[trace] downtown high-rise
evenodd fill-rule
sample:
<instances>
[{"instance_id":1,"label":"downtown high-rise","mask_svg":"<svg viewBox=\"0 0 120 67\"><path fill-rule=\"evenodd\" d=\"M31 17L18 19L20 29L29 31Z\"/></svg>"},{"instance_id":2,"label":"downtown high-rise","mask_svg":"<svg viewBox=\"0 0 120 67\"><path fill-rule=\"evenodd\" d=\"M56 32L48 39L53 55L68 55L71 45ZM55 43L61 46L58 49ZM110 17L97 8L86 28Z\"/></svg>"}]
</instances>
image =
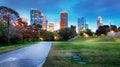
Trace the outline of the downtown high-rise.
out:
<instances>
[{"instance_id":1,"label":"downtown high-rise","mask_svg":"<svg viewBox=\"0 0 120 67\"><path fill-rule=\"evenodd\" d=\"M48 22L47 18L46 17L45 15L43 18L43 30L47 30Z\"/></svg>"},{"instance_id":2,"label":"downtown high-rise","mask_svg":"<svg viewBox=\"0 0 120 67\"><path fill-rule=\"evenodd\" d=\"M49 25L49 31L52 32L54 31L54 23L49 23L48 27Z\"/></svg>"},{"instance_id":3,"label":"downtown high-rise","mask_svg":"<svg viewBox=\"0 0 120 67\"><path fill-rule=\"evenodd\" d=\"M97 28L100 28L98 27L103 26L102 19L102 17L100 15L97 20Z\"/></svg>"},{"instance_id":4,"label":"downtown high-rise","mask_svg":"<svg viewBox=\"0 0 120 67\"><path fill-rule=\"evenodd\" d=\"M79 18L78 19L78 33L81 31L88 29L88 24L86 23L86 19L83 17Z\"/></svg>"},{"instance_id":5,"label":"downtown high-rise","mask_svg":"<svg viewBox=\"0 0 120 67\"><path fill-rule=\"evenodd\" d=\"M46 16L43 15L40 11L35 9L31 9L30 14L30 21L32 26L34 23L39 24L42 26L42 29L47 30L47 26L48 20L47 21Z\"/></svg>"},{"instance_id":6,"label":"downtown high-rise","mask_svg":"<svg viewBox=\"0 0 120 67\"><path fill-rule=\"evenodd\" d=\"M34 23L42 25L43 24L41 20L42 19L41 12L40 11L33 8L32 10L31 8L30 15L30 21L32 26Z\"/></svg>"},{"instance_id":7,"label":"downtown high-rise","mask_svg":"<svg viewBox=\"0 0 120 67\"><path fill-rule=\"evenodd\" d=\"M60 29L65 28L69 27L68 26L68 12L64 12L66 11L60 13Z\"/></svg>"}]
</instances>

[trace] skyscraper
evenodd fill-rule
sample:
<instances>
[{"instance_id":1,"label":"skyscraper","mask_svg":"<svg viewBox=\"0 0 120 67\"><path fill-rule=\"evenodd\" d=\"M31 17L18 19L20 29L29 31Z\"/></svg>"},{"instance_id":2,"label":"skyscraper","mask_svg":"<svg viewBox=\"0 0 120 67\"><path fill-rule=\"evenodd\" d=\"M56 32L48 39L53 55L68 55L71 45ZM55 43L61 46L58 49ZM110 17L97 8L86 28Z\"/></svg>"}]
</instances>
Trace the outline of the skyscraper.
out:
<instances>
[{"instance_id":1,"label":"skyscraper","mask_svg":"<svg viewBox=\"0 0 120 67\"><path fill-rule=\"evenodd\" d=\"M34 23L42 25L42 29L47 30L47 26L48 20L47 22L46 16L43 15L39 10L33 9L32 9L30 13L31 17L30 15L31 19L31 25L35 24Z\"/></svg>"},{"instance_id":2,"label":"skyscraper","mask_svg":"<svg viewBox=\"0 0 120 67\"><path fill-rule=\"evenodd\" d=\"M35 23L42 25L43 24L42 21L43 16L41 16L41 12L40 11L35 9L31 9L30 14L31 19L30 17L31 21L31 25L33 25Z\"/></svg>"},{"instance_id":3,"label":"skyscraper","mask_svg":"<svg viewBox=\"0 0 120 67\"><path fill-rule=\"evenodd\" d=\"M47 27L48 21L44 15L43 22L43 29L46 30L47 30Z\"/></svg>"},{"instance_id":4,"label":"skyscraper","mask_svg":"<svg viewBox=\"0 0 120 67\"><path fill-rule=\"evenodd\" d=\"M88 28L88 24L86 24L86 19L83 17L79 18L78 19L78 33L81 31L86 30Z\"/></svg>"},{"instance_id":5,"label":"skyscraper","mask_svg":"<svg viewBox=\"0 0 120 67\"><path fill-rule=\"evenodd\" d=\"M86 22L85 27L85 29L88 29L88 24Z\"/></svg>"},{"instance_id":6,"label":"skyscraper","mask_svg":"<svg viewBox=\"0 0 120 67\"><path fill-rule=\"evenodd\" d=\"M98 27L103 26L102 19L102 17L100 15L97 20L97 27L100 28Z\"/></svg>"},{"instance_id":7,"label":"skyscraper","mask_svg":"<svg viewBox=\"0 0 120 67\"><path fill-rule=\"evenodd\" d=\"M53 23L49 23L49 31L52 32L54 31L54 24Z\"/></svg>"},{"instance_id":8,"label":"skyscraper","mask_svg":"<svg viewBox=\"0 0 120 67\"><path fill-rule=\"evenodd\" d=\"M60 29L63 28L69 27L68 26L68 12L64 12L66 11L62 12L61 11L60 18Z\"/></svg>"},{"instance_id":9,"label":"skyscraper","mask_svg":"<svg viewBox=\"0 0 120 67\"><path fill-rule=\"evenodd\" d=\"M21 17L22 22L27 22L28 21L26 17Z\"/></svg>"}]
</instances>

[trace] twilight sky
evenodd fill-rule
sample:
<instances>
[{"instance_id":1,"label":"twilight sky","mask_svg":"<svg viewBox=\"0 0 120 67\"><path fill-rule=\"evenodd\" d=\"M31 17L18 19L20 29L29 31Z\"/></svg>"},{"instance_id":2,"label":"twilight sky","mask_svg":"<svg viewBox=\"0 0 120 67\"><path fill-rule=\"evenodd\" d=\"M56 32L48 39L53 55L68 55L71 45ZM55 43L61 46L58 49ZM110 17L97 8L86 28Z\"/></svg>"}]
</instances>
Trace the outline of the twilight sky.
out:
<instances>
[{"instance_id":1,"label":"twilight sky","mask_svg":"<svg viewBox=\"0 0 120 67\"><path fill-rule=\"evenodd\" d=\"M28 22L30 22L30 18L29 20L30 14L30 9L32 8L36 8L42 12L47 18L49 22L53 22L55 25L55 30L59 28L60 14L61 11L67 11L69 16L69 23L68 21L69 26L72 25L76 25L77 27L77 19L80 17L85 17L88 24L89 24L89 28L93 30L94 31L95 31L97 27L96 28L97 24L97 20L98 16L102 16L103 20L103 24L110 24L110 22L113 24L117 24L115 25L120 26L120 0L0 0L0 5L9 7L16 10L20 15L22 17L26 17L28 18Z\"/></svg>"}]
</instances>

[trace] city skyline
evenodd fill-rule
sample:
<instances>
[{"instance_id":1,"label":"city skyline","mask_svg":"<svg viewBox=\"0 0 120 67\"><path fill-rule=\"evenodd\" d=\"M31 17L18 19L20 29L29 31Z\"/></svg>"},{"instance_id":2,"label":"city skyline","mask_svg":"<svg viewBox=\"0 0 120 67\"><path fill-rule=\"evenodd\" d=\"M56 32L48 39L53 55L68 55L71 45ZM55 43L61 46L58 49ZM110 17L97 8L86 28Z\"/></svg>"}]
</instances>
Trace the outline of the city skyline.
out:
<instances>
[{"instance_id":1,"label":"city skyline","mask_svg":"<svg viewBox=\"0 0 120 67\"><path fill-rule=\"evenodd\" d=\"M103 19L103 24L107 24L109 25L110 23L115 25L120 26L120 1L118 0L96 0L98 1L92 0L76 0L78 1L70 0L58 0L60 1L52 0L47 1L45 0L39 0L33 1L35 0L31 0L28 2L27 0L23 1L15 0L9 1L11 0L0 0L0 5L9 7L10 8L14 9L19 13L21 17L27 17L29 23L30 25L30 12L31 8L36 8L43 13L47 18L49 23L50 22L54 22L55 26L55 29L59 29L59 25L60 19L59 14L60 16L60 12L65 11L69 12L68 13L68 23L69 25L67 26L73 25L77 26L78 25L77 23L77 19L83 16L86 18L86 22L89 23L89 28L93 30L94 32L97 28L97 20L98 16L101 16ZM17 7L16 5L17 2ZM33 4L34 3L36 4Z\"/></svg>"}]
</instances>

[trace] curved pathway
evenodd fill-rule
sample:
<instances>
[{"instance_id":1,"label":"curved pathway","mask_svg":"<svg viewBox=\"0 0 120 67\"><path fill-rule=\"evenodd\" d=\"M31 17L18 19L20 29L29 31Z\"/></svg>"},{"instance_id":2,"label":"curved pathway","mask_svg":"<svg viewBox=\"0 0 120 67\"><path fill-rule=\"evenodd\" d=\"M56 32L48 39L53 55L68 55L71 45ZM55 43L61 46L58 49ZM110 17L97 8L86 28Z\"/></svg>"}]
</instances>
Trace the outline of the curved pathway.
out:
<instances>
[{"instance_id":1,"label":"curved pathway","mask_svg":"<svg viewBox=\"0 0 120 67\"><path fill-rule=\"evenodd\" d=\"M51 47L52 43L50 42L40 42L36 44L31 46L27 47L17 50L7 53L3 54L0 55L0 67L42 67L43 63L45 62L46 58L47 57Z\"/></svg>"}]
</instances>

